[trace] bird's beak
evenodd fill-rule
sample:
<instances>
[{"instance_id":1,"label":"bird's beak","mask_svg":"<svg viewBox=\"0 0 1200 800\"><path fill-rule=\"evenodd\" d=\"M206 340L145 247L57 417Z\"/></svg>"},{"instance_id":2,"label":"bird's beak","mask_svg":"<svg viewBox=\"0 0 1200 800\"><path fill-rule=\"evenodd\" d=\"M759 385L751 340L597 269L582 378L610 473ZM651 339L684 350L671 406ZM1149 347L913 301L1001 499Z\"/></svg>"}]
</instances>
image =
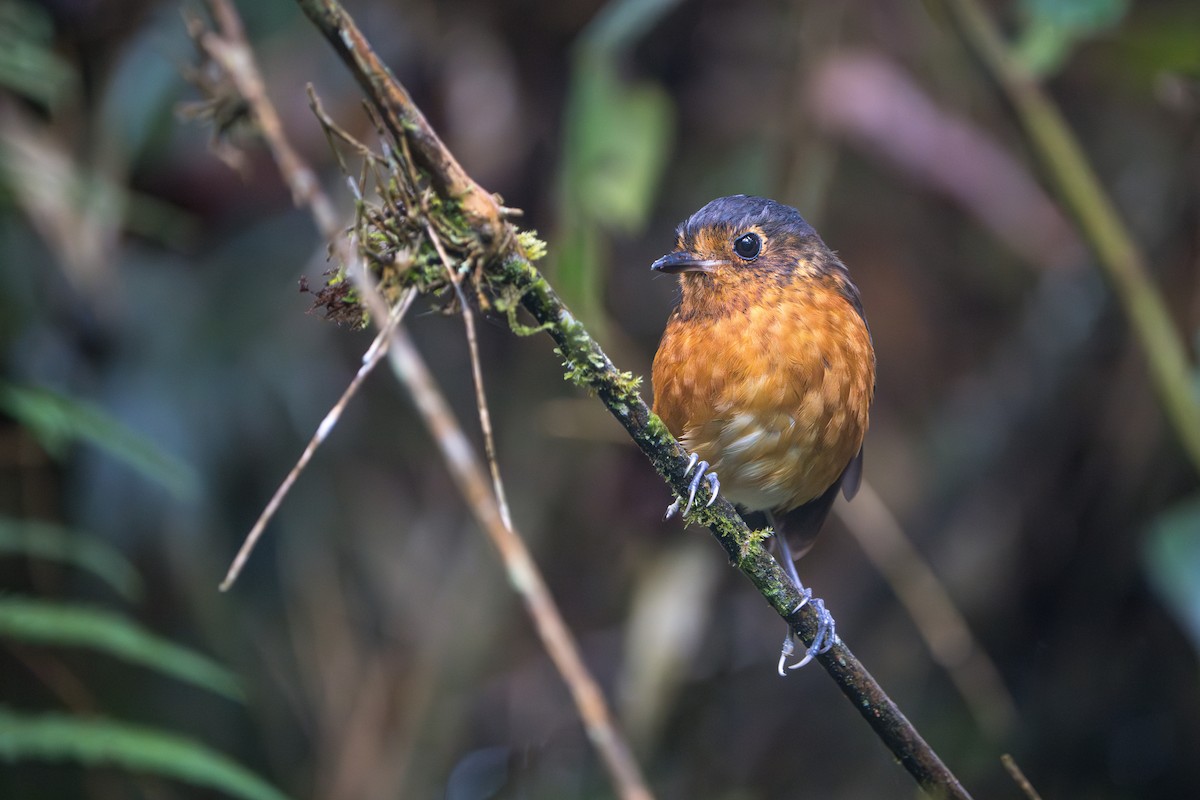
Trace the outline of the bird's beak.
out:
<instances>
[{"instance_id":1,"label":"bird's beak","mask_svg":"<svg viewBox=\"0 0 1200 800\"><path fill-rule=\"evenodd\" d=\"M676 274L688 272L701 272L708 273L713 271L717 267L728 264L725 260L710 260L702 259L693 253L686 251L675 251L664 256L653 263L650 269L670 274Z\"/></svg>"}]
</instances>

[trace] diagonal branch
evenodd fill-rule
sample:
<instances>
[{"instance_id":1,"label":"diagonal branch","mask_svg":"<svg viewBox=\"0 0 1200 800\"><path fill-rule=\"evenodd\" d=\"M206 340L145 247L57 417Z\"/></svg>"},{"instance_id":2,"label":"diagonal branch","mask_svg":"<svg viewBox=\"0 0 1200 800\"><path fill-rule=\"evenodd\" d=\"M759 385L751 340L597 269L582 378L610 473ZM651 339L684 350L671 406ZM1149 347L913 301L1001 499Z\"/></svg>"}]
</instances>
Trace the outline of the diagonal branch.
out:
<instances>
[{"instance_id":1,"label":"diagonal branch","mask_svg":"<svg viewBox=\"0 0 1200 800\"><path fill-rule=\"evenodd\" d=\"M617 728L600 687L591 674L528 548L507 519L507 510L493 493L475 451L412 342L397 323L414 292L406 290L394 313L387 313L385 302L337 224L333 208L310 169L289 144L263 86L237 14L229 0L207 0L221 34L203 30L194 20L190 24L193 36L204 51L219 63L250 107L283 176L293 190L296 204L307 207L372 311L372 319L382 329L359 374L359 380L385 353L398 379L408 388L468 506L499 552L511 579L534 621L538 633L571 694L591 740L603 760L622 800L653 800L627 743ZM225 584L235 578L258 534L252 533L235 561ZM430 234L447 269L454 270L430 225Z\"/></svg>"},{"instance_id":2,"label":"diagonal branch","mask_svg":"<svg viewBox=\"0 0 1200 800\"><path fill-rule=\"evenodd\" d=\"M574 638L558 610L548 587L523 539L505 520L474 450L408 336L394 336L387 356L396 376L408 388L454 479L476 518L500 553L512 583L525 602L545 647L571 693L591 739L604 761L623 800L648 800L652 798L627 743L617 729L602 692L583 660Z\"/></svg>"},{"instance_id":3,"label":"diagonal branch","mask_svg":"<svg viewBox=\"0 0 1200 800\"><path fill-rule=\"evenodd\" d=\"M296 0L349 66L381 119L397 141L402 142L439 196L462 210L485 253L480 278L498 296L497 306L509 312L516 330L516 305L523 307L555 341L572 381L596 394L678 495L687 492L687 453L645 403L638 391L640 379L618 370L533 265L495 199L469 178L438 138L401 85L375 55L353 21L335 0ZM970 798L967 792L840 638L818 660L894 755L926 791L938 797ZM736 565L806 644L811 644L818 628L817 614L811 605L802 605L800 595L782 568L762 547L763 532L751 532L730 503L720 497L712 507L695 510L688 520L708 526ZM482 472L472 491L488 491ZM393 342L392 359L405 352Z\"/></svg>"},{"instance_id":4,"label":"diagonal branch","mask_svg":"<svg viewBox=\"0 0 1200 800\"><path fill-rule=\"evenodd\" d=\"M499 266L500 279L522 291L522 304L556 342L574 381L594 391L677 494L687 495L689 456L638 394L638 379L618 371L580 322L573 317L544 278L522 256L511 256ZM939 798L970 798L967 791L839 637L830 650L816 658L892 753L927 792ZM733 565L742 571L779 615L784 618L806 645L811 644L818 629L818 618L812 604L801 605L801 597L786 572L762 545L762 533L752 531L723 496L706 509L700 496L688 520L707 526L726 550Z\"/></svg>"},{"instance_id":5,"label":"diagonal branch","mask_svg":"<svg viewBox=\"0 0 1200 800\"><path fill-rule=\"evenodd\" d=\"M416 165L427 173L439 195L461 203L464 212L483 241L490 246L503 246L509 228L503 219L503 211L498 202L469 176L442 142L404 88L376 54L353 20L337 0L297 0L299 6L326 37L378 109L391 134L398 140L408 139Z\"/></svg>"}]
</instances>

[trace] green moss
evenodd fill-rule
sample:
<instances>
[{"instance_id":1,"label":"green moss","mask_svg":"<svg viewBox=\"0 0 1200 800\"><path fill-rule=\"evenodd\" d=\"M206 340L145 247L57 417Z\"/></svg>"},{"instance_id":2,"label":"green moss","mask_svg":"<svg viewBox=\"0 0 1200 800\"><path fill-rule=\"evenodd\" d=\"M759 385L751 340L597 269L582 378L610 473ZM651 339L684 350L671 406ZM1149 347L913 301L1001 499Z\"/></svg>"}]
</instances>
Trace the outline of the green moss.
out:
<instances>
[{"instance_id":1,"label":"green moss","mask_svg":"<svg viewBox=\"0 0 1200 800\"><path fill-rule=\"evenodd\" d=\"M433 183L424 172L402 164L399 158L404 149L395 142L386 142L382 154L369 154L357 184L359 193L354 224L349 234L359 250L385 299L390 303L396 302L407 288L414 288L423 295L451 297L452 282L448 270L456 270L459 275L472 276L473 268L486 261L488 250L469 222L460 201L437 194L431 187ZM340 265L337 275L327 284L332 288L345 280L345 265ZM346 294L338 297L345 306L360 305L360 297ZM342 308L341 319L347 319L353 309ZM519 295L507 304L515 310L520 300ZM529 246L535 250L536 236L531 236ZM486 305L486 298L480 294L481 305ZM442 253L434 243L435 236Z\"/></svg>"},{"instance_id":2,"label":"green moss","mask_svg":"<svg viewBox=\"0 0 1200 800\"><path fill-rule=\"evenodd\" d=\"M536 231L531 230L522 230L517 233L517 243L520 251L529 262L535 262L545 257L548 250L547 242L539 238Z\"/></svg>"},{"instance_id":3,"label":"green moss","mask_svg":"<svg viewBox=\"0 0 1200 800\"><path fill-rule=\"evenodd\" d=\"M555 347L554 352L564 358L562 365L564 369L564 379L569 381L582 388L586 389L590 392L594 391L595 375L586 365L580 363L564 353L561 348Z\"/></svg>"},{"instance_id":4,"label":"green moss","mask_svg":"<svg viewBox=\"0 0 1200 800\"><path fill-rule=\"evenodd\" d=\"M547 331L552 327L552 324L547 322L540 325L530 326L523 323L517 318L517 307L511 307L506 311L508 324L511 330L518 336L527 337Z\"/></svg>"},{"instance_id":5,"label":"green moss","mask_svg":"<svg viewBox=\"0 0 1200 800\"><path fill-rule=\"evenodd\" d=\"M763 529L751 530L749 536L739 541L739 569L751 561L751 557L757 557L764 546L764 542L773 535L773 531L769 528Z\"/></svg>"},{"instance_id":6,"label":"green moss","mask_svg":"<svg viewBox=\"0 0 1200 800\"><path fill-rule=\"evenodd\" d=\"M614 377L618 395L626 403L631 403L641 399L640 388L643 382L643 377L627 371L619 373Z\"/></svg>"},{"instance_id":7,"label":"green moss","mask_svg":"<svg viewBox=\"0 0 1200 800\"><path fill-rule=\"evenodd\" d=\"M547 288L549 286L521 286L512 280L506 280L514 274L509 270L505 270L498 273L484 273L492 294L492 306L505 314L508 325L516 335L525 337L546 331L553 327L553 323L548 321L534 326L527 325L519 319L519 312L522 307L522 300L529 292ZM537 280L544 282L544 279L538 276Z\"/></svg>"},{"instance_id":8,"label":"green moss","mask_svg":"<svg viewBox=\"0 0 1200 800\"><path fill-rule=\"evenodd\" d=\"M651 413L649 416L645 426L648 435L658 442L664 442L668 441L671 435L665 424L657 414Z\"/></svg>"}]
</instances>

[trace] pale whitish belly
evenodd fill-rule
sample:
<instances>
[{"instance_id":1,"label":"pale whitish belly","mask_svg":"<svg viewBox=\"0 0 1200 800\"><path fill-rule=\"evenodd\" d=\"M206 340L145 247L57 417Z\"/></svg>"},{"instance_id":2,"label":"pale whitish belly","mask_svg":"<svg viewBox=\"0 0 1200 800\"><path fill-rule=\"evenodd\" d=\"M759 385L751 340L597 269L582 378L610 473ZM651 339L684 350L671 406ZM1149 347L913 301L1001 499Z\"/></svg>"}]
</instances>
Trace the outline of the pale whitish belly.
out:
<instances>
[{"instance_id":1,"label":"pale whitish belly","mask_svg":"<svg viewBox=\"0 0 1200 800\"><path fill-rule=\"evenodd\" d=\"M721 482L721 491L729 500L750 509L785 509L795 507L820 495L837 476L854 453L848 454L841 465L830 463L838 458L836 454L822 452L822 436L832 421L830 415L822 413L806 417L814 423L802 426L792 414L779 412L772 414L736 414L729 418L714 420L688 436L685 444L710 463L710 469L716 471Z\"/></svg>"}]
</instances>

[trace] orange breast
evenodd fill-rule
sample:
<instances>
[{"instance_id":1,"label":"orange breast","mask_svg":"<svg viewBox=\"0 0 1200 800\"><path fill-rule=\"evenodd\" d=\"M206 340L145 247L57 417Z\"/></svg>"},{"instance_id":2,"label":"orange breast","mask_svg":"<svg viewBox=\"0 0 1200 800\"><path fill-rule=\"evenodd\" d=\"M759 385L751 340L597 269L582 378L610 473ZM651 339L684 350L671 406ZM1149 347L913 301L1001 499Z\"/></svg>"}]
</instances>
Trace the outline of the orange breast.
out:
<instances>
[{"instance_id":1,"label":"orange breast","mask_svg":"<svg viewBox=\"0 0 1200 800\"><path fill-rule=\"evenodd\" d=\"M868 413L874 390L874 354L865 322L839 291L816 283L772 289L743 310L685 320L674 314L667 327L653 364L654 408L672 433L716 470L726 497L750 509L790 510L821 495L838 477L859 449L868 426Z\"/></svg>"}]
</instances>

